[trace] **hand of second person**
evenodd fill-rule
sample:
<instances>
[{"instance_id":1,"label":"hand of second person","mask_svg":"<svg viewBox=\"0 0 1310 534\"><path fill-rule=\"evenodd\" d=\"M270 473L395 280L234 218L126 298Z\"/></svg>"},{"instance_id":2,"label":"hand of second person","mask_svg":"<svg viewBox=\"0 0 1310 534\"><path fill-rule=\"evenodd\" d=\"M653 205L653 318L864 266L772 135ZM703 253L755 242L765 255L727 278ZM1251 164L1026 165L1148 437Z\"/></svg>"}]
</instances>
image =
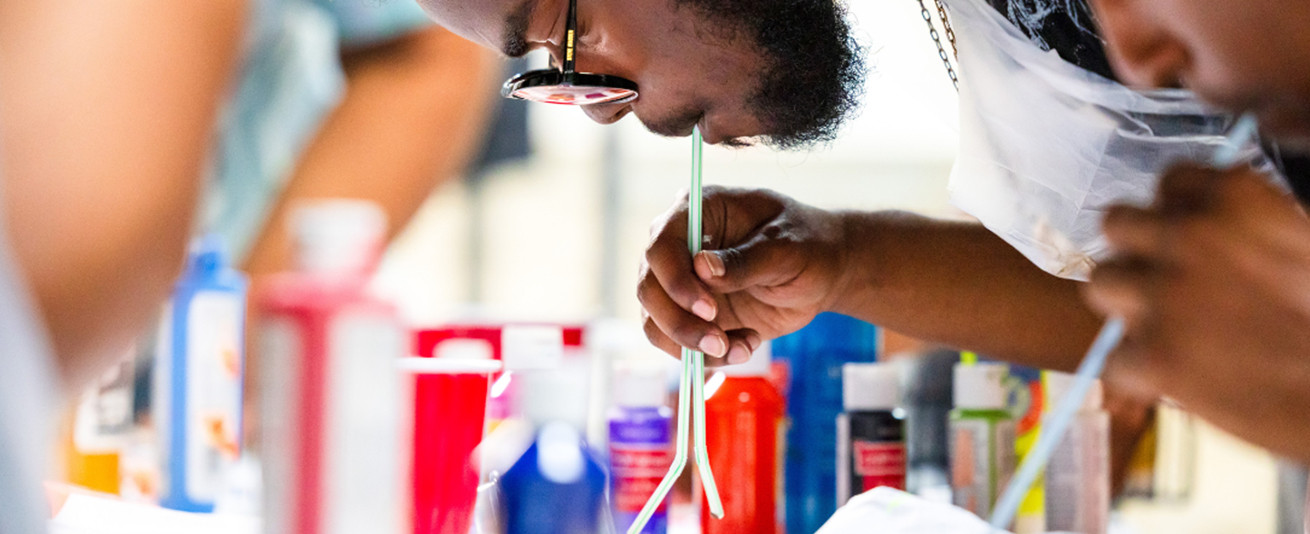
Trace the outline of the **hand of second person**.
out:
<instances>
[{"instance_id":1,"label":"hand of second person","mask_svg":"<svg viewBox=\"0 0 1310 534\"><path fill-rule=\"evenodd\" d=\"M1117 255L1096 268L1088 289L1089 302L1104 313L1125 317L1127 328L1124 343L1111 360L1110 377L1127 385L1173 397L1204 418L1257 443L1304 460L1310 460L1310 445L1301 434L1310 421L1310 221L1295 202L1257 173L1246 169L1222 171L1181 165L1163 176L1154 206L1146 209L1119 206L1108 212L1103 229Z\"/></svg>"},{"instance_id":2,"label":"hand of second person","mask_svg":"<svg viewBox=\"0 0 1310 534\"><path fill-rule=\"evenodd\" d=\"M693 259L686 243L688 207L685 197L655 222L640 274L637 293L645 314L644 329L651 343L676 357L682 347L697 349L712 357L707 364L743 363L764 340L790 333L809 323L817 313L829 308L839 295L846 261L843 244L846 234L839 214L808 206L772 191L705 187L703 209L704 250Z\"/></svg>"}]
</instances>

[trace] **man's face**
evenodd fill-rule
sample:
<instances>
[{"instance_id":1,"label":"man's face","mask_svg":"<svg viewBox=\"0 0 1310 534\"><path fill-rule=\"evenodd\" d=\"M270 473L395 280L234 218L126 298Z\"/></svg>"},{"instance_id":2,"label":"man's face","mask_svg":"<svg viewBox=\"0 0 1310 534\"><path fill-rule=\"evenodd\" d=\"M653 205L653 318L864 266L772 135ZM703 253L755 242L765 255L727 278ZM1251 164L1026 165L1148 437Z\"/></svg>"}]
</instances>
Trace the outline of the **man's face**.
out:
<instances>
[{"instance_id":1,"label":"man's face","mask_svg":"<svg viewBox=\"0 0 1310 534\"><path fill-rule=\"evenodd\" d=\"M786 145L786 137L796 128L768 112L779 107L758 98L765 78L778 63L757 43L750 29L735 29L709 19L701 10L680 6L673 0L578 0L577 71L618 75L638 83L639 97L630 103L584 106L584 111L595 121L608 125L631 112L651 131L668 136L688 136L698 124L708 143L732 142L742 138L779 136ZM419 0L420 5L440 24L467 39L510 56L519 56L533 49L547 49L560 62L569 0Z\"/></svg>"},{"instance_id":2,"label":"man's face","mask_svg":"<svg viewBox=\"0 0 1310 534\"><path fill-rule=\"evenodd\" d=\"M1233 111L1257 113L1263 130L1303 146L1310 137L1310 30L1310 2L1287 0L1090 0L1107 41L1110 58L1117 73L1129 84L1144 87L1182 86L1194 91L1203 99Z\"/></svg>"}]
</instances>

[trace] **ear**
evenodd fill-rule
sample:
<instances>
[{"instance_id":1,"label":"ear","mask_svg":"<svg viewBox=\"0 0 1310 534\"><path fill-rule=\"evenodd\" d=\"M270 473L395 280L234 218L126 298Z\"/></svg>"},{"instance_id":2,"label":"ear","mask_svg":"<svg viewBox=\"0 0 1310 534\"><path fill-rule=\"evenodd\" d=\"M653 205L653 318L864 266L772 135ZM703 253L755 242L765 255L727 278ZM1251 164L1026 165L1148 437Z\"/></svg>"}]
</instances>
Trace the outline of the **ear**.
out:
<instances>
[{"instance_id":1,"label":"ear","mask_svg":"<svg viewBox=\"0 0 1310 534\"><path fill-rule=\"evenodd\" d=\"M1155 4L1154 0L1089 0L1104 38L1107 44L1107 54L1116 73L1126 84L1141 87L1177 87L1190 58L1187 49L1182 40L1175 38L1167 24L1168 14L1161 12L1164 8Z\"/></svg>"}]
</instances>

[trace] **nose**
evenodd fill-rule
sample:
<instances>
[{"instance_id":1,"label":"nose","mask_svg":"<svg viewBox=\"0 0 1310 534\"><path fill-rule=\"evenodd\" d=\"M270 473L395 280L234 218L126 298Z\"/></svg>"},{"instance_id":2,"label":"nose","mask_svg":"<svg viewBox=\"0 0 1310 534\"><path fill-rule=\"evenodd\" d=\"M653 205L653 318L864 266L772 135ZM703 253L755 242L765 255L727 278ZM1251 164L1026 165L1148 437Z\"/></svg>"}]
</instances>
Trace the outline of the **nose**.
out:
<instances>
[{"instance_id":1,"label":"nose","mask_svg":"<svg viewBox=\"0 0 1310 534\"><path fill-rule=\"evenodd\" d=\"M1178 87L1191 59L1186 45L1169 31L1168 27L1152 15L1159 15L1146 9L1135 9L1145 0L1092 0L1092 4L1096 11L1103 35L1106 39L1108 56L1116 73L1128 85L1143 87Z\"/></svg>"},{"instance_id":2,"label":"nose","mask_svg":"<svg viewBox=\"0 0 1310 534\"><path fill-rule=\"evenodd\" d=\"M582 106L583 111L594 121L603 125L613 124L632 111L631 103L614 104L610 103L608 104L597 104Z\"/></svg>"}]
</instances>

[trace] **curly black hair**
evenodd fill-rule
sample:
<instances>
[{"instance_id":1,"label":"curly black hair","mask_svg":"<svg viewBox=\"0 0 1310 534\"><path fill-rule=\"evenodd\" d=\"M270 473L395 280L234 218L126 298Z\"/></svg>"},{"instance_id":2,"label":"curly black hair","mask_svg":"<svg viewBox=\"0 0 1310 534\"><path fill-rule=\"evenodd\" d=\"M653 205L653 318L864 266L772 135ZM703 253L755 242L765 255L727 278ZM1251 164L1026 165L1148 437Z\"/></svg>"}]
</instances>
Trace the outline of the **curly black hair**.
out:
<instances>
[{"instance_id":1,"label":"curly black hair","mask_svg":"<svg viewBox=\"0 0 1310 534\"><path fill-rule=\"evenodd\" d=\"M767 127L764 143L780 149L804 148L833 140L843 122L855 114L862 96L865 70L864 48L852 37L845 7L837 0L673 0L678 7L696 9L718 24L714 30L718 37L731 41L746 38L759 49L766 65L760 84L750 100Z\"/></svg>"}]
</instances>

